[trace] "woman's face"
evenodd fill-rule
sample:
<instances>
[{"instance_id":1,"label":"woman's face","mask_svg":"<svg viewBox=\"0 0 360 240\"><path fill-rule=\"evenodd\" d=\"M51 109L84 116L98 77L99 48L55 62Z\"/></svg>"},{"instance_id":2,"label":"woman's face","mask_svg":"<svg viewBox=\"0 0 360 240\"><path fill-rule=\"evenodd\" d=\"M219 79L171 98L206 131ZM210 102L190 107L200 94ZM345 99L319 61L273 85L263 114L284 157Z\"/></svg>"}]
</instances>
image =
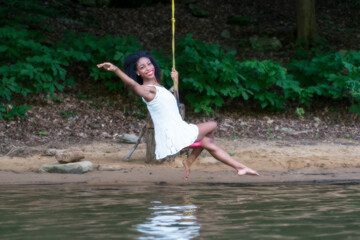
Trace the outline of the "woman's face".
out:
<instances>
[{"instance_id":1,"label":"woman's face","mask_svg":"<svg viewBox=\"0 0 360 240\"><path fill-rule=\"evenodd\" d=\"M155 77L155 68L149 58L143 57L139 59L137 63L137 67L136 74L140 75L140 76L143 80L146 79L151 79Z\"/></svg>"}]
</instances>

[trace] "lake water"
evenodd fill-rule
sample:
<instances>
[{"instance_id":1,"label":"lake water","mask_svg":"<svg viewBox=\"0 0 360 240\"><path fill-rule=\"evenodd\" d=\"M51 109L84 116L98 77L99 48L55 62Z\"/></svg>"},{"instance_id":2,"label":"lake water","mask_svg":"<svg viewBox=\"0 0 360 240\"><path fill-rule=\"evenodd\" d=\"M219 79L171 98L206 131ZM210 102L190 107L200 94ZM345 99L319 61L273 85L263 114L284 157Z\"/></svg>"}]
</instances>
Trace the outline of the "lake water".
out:
<instances>
[{"instance_id":1,"label":"lake water","mask_svg":"<svg viewBox=\"0 0 360 240\"><path fill-rule=\"evenodd\" d=\"M322 184L243 185L176 185L112 186L99 187L83 186L41 186L0 188L0 239L144 239L360 239L360 184Z\"/></svg>"}]
</instances>

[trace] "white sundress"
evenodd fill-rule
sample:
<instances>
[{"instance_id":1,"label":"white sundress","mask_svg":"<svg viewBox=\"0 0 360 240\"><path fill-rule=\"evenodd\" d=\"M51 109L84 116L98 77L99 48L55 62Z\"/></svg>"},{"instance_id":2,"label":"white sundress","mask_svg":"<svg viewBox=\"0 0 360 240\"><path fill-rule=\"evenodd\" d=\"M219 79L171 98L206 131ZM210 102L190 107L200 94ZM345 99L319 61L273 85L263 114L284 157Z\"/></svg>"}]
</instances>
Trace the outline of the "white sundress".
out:
<instances>
[{"instance_id":1,"label":"white sundress","mask_svg":"<svg viewBox=\"0 0 360 240\"><path fill-rule=\"evenodd\" d=\"M155 139L155 155L156 159L161 159L167 156L176 154L181 150L195 142L199 132L198 127L194 124L190 124L184 121L180 115L175 97L165 87L153 85L147 85L156 87L156 96L149 103L144 99L142 100L146 103L154 125Z\"/></svg>"}]
</instances>

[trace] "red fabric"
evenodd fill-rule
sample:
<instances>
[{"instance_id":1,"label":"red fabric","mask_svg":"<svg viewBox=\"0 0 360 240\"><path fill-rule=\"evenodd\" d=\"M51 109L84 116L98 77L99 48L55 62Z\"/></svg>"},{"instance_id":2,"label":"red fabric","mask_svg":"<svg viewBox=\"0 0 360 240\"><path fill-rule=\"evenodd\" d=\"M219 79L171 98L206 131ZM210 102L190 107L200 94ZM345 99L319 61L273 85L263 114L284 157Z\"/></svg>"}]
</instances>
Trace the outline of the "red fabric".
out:
<instances>
[{"instance_id":1,"label":"red fabric","mask_svg":"<svg viewBox=\"0 0 360 240\"><path fill-rule=\"evenodd\" d=\"M184 149L191 148L197 148L202 146L202 142L194 142L194 143L184 148Z\"/></svg>"}]
</instances>

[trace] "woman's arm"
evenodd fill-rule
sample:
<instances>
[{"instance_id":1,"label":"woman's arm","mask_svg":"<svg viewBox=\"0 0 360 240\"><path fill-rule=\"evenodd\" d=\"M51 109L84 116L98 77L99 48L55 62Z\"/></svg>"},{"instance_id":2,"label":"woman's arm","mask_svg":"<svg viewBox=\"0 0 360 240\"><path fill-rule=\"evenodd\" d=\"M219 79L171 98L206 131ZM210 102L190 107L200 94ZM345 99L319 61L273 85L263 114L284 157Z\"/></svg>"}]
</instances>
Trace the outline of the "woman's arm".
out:
<instances>
[{"instance_id":1,"label":"woman's arm","mask_svg":"<svg viewBox=\"0 0 360 240\"><path fill-rule=\"evenodd\" d=\"M144 98L146 101L150 101L154 98L156 94L156 90L152 87L144 86L139 84L134 80L131 78L116 66L111 63L107 62L103 62L105 63L99 64L96 66L99 68L103 68L109 71L113 72L123 81L125 85L129 86L132 91L139 96Z\"/></svg>"},{"instance_id":2,"label":"woman's arm","mask_svg":"<svg viewBox=\"0 0 360 240\"><path fill-rule=\"evenodd\" d=\"M178 83L178 73L175 68L173 68L171 73L171 77L173 81L174 85L174 95L177 100L179 98Z\"/></svg>"}]
</instances>

